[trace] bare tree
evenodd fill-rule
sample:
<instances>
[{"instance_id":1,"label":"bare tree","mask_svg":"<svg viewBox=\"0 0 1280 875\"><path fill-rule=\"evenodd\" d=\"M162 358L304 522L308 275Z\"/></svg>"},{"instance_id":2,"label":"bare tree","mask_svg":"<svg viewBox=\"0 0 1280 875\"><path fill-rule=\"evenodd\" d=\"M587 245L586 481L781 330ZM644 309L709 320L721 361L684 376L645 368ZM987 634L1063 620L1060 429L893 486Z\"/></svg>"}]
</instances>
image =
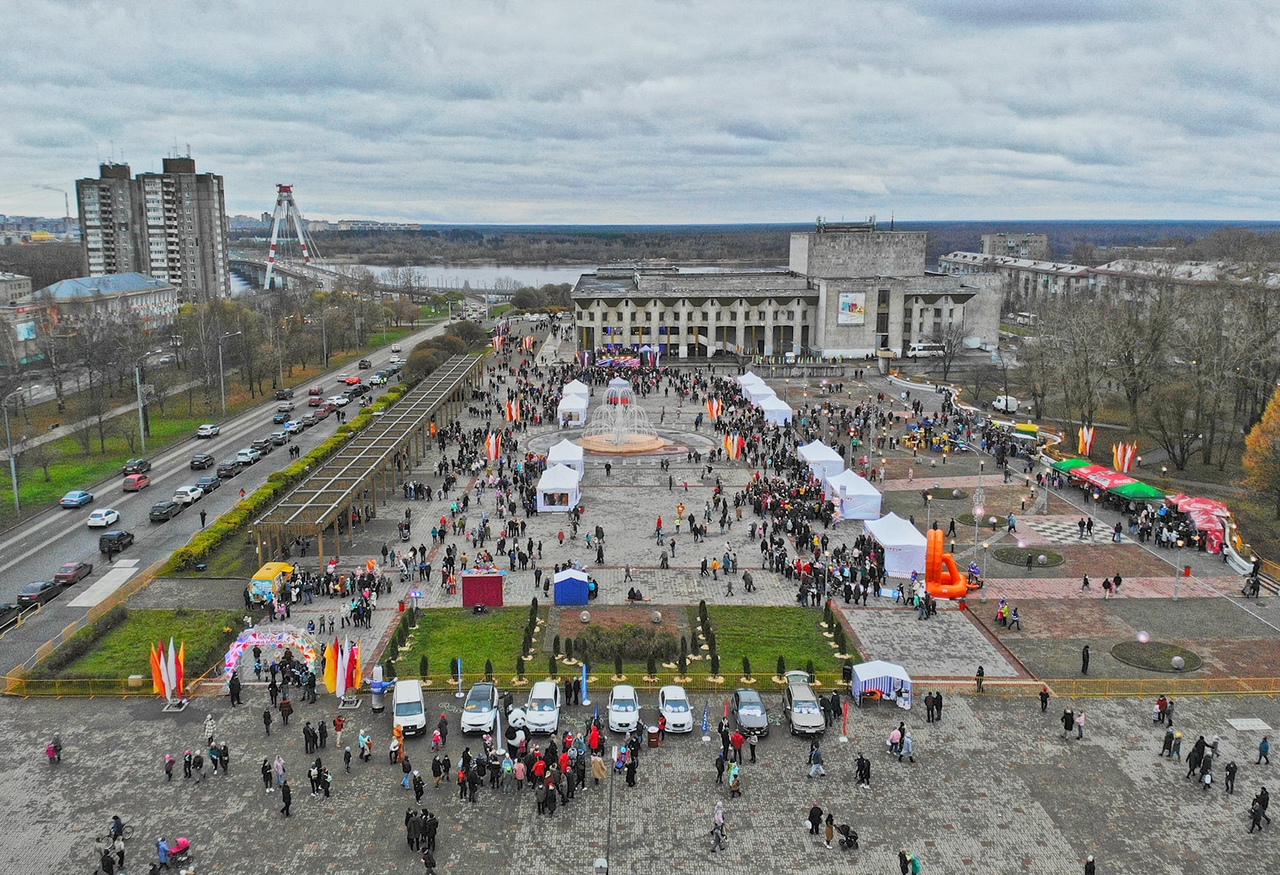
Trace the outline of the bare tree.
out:
<instances>
[{"instance_id":1,"label":"bare tree","mask_svg":"<svg viewBox=\"0 0 1280 875\"><path fill-rule=\"evenodd\" d=\"M958 356L963 349L966 332L963 322L957 322L953 321L934 333L933 340L942 346L942 354L939 360L942 372L941 377L943 381L947 380Z\"/></svg>"}]
</instances>

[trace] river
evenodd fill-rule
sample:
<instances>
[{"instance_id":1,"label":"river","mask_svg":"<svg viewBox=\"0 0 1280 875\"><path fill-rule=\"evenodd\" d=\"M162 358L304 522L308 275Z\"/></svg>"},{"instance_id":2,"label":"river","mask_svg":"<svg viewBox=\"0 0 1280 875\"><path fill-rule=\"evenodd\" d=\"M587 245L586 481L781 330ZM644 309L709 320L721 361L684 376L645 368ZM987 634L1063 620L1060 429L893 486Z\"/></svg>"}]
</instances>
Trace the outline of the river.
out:
<instances>
[{"instance_id":1,"label":"river","mask_svg":"<svg viewBox=\"0 0 1280 875\"><path fill-rule=\"evenodd\" d=\"M474 289L496 289L505 290L523 287L537 287L547 284L566 283L575 284L582 274L596 270L596 265L542 266L508 266L492 264L488 265L444 265L412 266L423 284L433 288L462 288L465 283ZM367 265L362 265L376 275L381 276L395 268Z\"/></svg>"}]
</instances>

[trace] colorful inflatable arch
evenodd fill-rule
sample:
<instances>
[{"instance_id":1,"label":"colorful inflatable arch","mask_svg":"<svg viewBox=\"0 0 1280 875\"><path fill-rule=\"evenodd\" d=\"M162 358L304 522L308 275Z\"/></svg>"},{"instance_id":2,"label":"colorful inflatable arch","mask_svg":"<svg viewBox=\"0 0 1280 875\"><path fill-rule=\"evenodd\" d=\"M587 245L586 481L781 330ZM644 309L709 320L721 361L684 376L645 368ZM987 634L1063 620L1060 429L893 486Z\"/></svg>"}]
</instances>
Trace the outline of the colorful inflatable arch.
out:
<instances>
[{"instance_id":1,"label":"colorful inflatable arch","mask_svg":"<svg viewBox=\"0 0 1280 875\"><path fill-rule=\"evenodd\" d=\"M970 589L967 577L960 572L952 554L944 552L944 531L932 529L927 532L927 540L925 564L925 580L928 593L936 598L956 599L965 597Z\"/></svg>"}]
</instances>

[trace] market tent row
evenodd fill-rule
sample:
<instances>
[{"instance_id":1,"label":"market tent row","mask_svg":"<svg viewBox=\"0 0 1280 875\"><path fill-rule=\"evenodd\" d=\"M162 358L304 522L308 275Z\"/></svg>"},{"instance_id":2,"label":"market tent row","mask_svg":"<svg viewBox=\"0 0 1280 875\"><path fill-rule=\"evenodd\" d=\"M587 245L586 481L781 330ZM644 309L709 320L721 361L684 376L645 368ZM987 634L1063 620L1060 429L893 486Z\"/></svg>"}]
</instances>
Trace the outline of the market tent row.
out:
<instances>
[{"instance_id":1,"label":"market tent row","mask_svg":"<svg viewBox=\"0 0 1280 875\"><path fill-rule=\"evenodd\" d=\"M562 390L562 397L568 397L572 395L576 395L585 398L589 398L590 394L590 387L586 384L576 379L565 384Z\"/></svg>"},{"instance_id":2,"label":"market tent row","mask_svg":"<svg viewBox=\"0 0 1280 875\"><path fill-rule=\"evenodd\" d=\"M865 478L851 470L846 470L826 480L826 494L836 505L841 519L874 520L880 518L882 497L880 492Z\"/></svg>"},{"instance_id":3,"label":"market tent row","mask_svg":"<svg viewBox=\"0 0 1280 875\"><path fill-rule=\"evenodd\" d=\"M914 571L924 575L927 538L908 521L891 513L878 520L866 520L863 525L864 531L875 539L884 550L886 576L898 578L909 578Z\"/></svg>"},{"instance_id":4,"label":"market tent row","mask_svg":"<svg viewBox=\"0 0 1280 875\"><path fill-rule=\"evenodd\" d=\"M581 501L580 476L577 471L562 464L558 464L548 468L540 477L535 489L538 512L557 512L566 513L572 510Z\"/></svg>"},{"instance_id":5,"label":"market tent row","mask_svg":"<svg viewBox=\"0 0 1280 875\"><path fill-rule=\"evenodd\" d=\"M809 466L815 477L821 481L838 474L844 469L845 465L844 459L832 448L816 438L812 443L800 445L797 452L800 459Z\"/></svg>"},{"instance_id":6,"label":"market tent row","mask_svg":"<svg viewBox=\"0 0 1280 875\"><path fill-rule=\"evenodd\" d=\"M571 427L585 425L589 403L587 395L572 394L574 395L565 395L557 405L557 416L562 425Z\"/></svg>"},{"instance_id":7,"label":"market tent row","mask_svg":"<svg viewBox=\"0 0 1280 875\"><path fill-rule=\"evenodd\" d=\"M548 449L547 462L548 468L557 465L563 465L573 469L581 476L585 474L584 451L582 447L565 438Z\"/></svg>"},{"instance_id":8,"label":"market tent row","mask_svg":"<svg viewBox=\"0 0 1280 875\"><path fill-rule=\"evenodd\" d=\"M292 542L298 538L314 539L321 566L328 557L340 557L340 535L368 522L402 485L406 472L418 467L433 444L432 426L443 427L463 412L483 382L483 357L458 354L445 361L394 404L374 417L370 425L356 433L252 527L256 534L260 562L287 557Z\"/></svg>"},{"instance_id":9,"label":"market tent row","mask_svg":"<svg viewBox=\"0 0 1280 875\"><path fill-rule=\"evenodd\" d=\"M1123 473L1099 465L1086 465L1068 469L1069 476L1086 482L1098 489L1106 491L1132 501L1161 501L1166 496L1163 491L1133 478Z\"/></svg>"},{"instance_id":10,"label":"market tent row","mask_svg":"<svg viewBox=\"0 0 1280 875\"><path fill-rule=\"evenodd\" d=\"M1224 503L1213 499L1189 496L1183 493L1166 496L1166 501L1180 512L1186 514L1198 531L1204 534L1207 552L1218 554L1222 552L1225 533L1229 524L1230 510Z\"/></svg>"},{"instance_id":11,"label":"market tent row","mask_svg":"<svg viewBox=\"0 0 1280 875\"><path fill-rule=\"evenodd\" d=\"M775 395L771 394L754 403L762 412L766 422L778 425L790 423L794 413L791 407Z\"/></svg>"}]
</instances>

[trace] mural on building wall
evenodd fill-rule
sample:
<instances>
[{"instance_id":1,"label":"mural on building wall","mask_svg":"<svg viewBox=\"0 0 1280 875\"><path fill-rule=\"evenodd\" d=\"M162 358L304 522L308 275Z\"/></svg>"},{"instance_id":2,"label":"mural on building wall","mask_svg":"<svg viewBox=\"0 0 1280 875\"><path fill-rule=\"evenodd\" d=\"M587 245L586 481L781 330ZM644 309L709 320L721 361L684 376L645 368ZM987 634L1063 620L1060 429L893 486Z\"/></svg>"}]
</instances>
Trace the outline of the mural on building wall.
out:
<instances>
[{"instance_id":1,"label":"mural on building wall","mask_svg":"<svg viewBox=\"0 0 1280 875\"><path fill-rule=\"evenodd\" d=\"M838 302L838 312L837 325L865 325L866 308L865 303L866 292L840 292Z\"/></svg>"}]
</instances>

